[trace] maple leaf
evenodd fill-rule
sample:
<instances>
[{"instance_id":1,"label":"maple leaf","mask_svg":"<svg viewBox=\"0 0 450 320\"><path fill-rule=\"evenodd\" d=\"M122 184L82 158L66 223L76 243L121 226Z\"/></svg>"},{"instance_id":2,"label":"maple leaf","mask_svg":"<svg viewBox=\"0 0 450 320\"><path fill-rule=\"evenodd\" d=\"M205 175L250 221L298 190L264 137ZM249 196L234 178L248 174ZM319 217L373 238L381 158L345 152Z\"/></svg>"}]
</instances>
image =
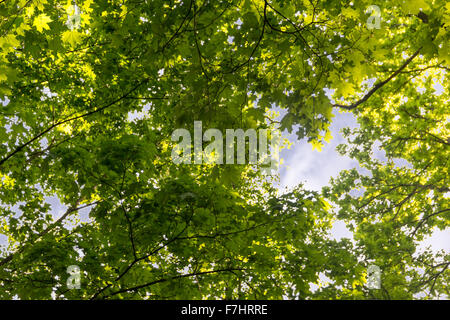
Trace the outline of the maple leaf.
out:
<instances>
[{"instance_id":1,"label":"maple leaf","mask_svg":"<svg viewBox=\"0 0 450 320\"><path fill-rule=\"evenodd\" d=\"M63 42L69 43L72 47L73 46L81 40L81 33L75 30L70 31L69 29L68 31L66 31L62 34L62 38Z\"/></svg>"},{"instance_id":2,"label":"maple leaf","mask_svg":"<svg viewBox=\"0 0 450 320\"><path fill-rule=\"evenodd\" d=\"M333 137L331 134L330 130L327 130L325 135L324 138L324 142L325 140L328 144L330 142Z\"/></svg>"},{"instance_id":3,"label":"maple leaf","mask_svg":"<svg viewBox=\"0 0 450 320\"><path fill-rule=\"evenodd\" d=\"M351 95L354 91L354 89L353 84L343 81L343 83L342 81L337 89L337 90L340 95L345 98Z\"/></svg>"},{"instance_id":4,"label":"maple leaf","mask_svg":"<svg viewBox=\"0 0 450 320\"><path fill-rule=\"evenodd\" d=\"M312 150L318 150L316 151L321 152L324 145L322 144L323 143L317 140L313 140L312 142L311 140Z\"/></svg>"},{"instance_id":5,"label":"maple leaf","mask_svg":"<svg viewBox=\"0 0 450 320\"><path fill-rule=\"evenodd\" d=\"M33 24L36 28L38 31L42 33L44 29L47 30L49 30L50 29L48 25L48 23L50 23L52 21L50 17L49 17L45 14L41 14L35 18Z\"/></svg>"},{"instance_id":6,"label":"maple leaf","mask_svg":"<svg viewBox=\"0 0 450 320\"><path fill-rule=\"evenodd\" d=\"M357 11L351 8L344 8L343 10L342 8L342 13L345 17L350 18L352 18L357 19L358 17L359 16Z\"/></svg>"},{"instance_id":7,"label":"maple leaf","mask_svg":"<svg viewBox=\"0 0 450 320\"><path fill-rule=\"evenodd\" d=\"M17 34L23 36L25 35L24 31L26 30L30 30L31 28L28 24L24 23L22 23L16 30Z\"/></svg>"}]
</instances>

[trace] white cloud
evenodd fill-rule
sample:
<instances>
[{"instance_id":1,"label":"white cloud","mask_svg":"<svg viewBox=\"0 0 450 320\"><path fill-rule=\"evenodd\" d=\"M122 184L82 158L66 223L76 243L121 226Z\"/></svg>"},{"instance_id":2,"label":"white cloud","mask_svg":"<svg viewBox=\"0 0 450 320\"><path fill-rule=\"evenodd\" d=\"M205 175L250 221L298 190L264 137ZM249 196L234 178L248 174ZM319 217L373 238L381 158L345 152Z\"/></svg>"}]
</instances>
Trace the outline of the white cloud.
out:
<instances>
[{"instance_id":1,"label":"white cloud","mask_svg":"<svg viewBox=\"0 0 450 320\"><path fill-rule=\"evenodd\" d=\"M327 185L331 177L336 176L341 170L358 167L358 162L349 158L339 155L336 149L337 145L346 142L341 133L339 133L340 129L347 126L353 128L357 126L356 120L352 114L348 113L336 113L330 128L333 138L330 143L325 145L321 152L313 151L311 146L306 139L297 140L295 134L286 134L293 145L290 150L285 149L281 152L281 156L284 160L284 164L280 166L280 188L286 187L291 188L303 182L306 189L320 191L322 187Z\"/></svg>"}]
</instances>

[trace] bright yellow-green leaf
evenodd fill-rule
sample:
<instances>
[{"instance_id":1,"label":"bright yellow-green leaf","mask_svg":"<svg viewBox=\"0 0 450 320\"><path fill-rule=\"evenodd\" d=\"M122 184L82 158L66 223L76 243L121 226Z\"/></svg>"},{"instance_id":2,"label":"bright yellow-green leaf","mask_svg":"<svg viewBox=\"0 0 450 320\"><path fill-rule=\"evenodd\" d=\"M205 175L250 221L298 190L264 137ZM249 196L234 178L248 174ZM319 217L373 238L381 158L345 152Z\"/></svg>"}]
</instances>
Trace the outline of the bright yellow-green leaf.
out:
<instances>
[{"instance_id":1,"label":"bright yellow-green leaf","mask_svg":"<svg viewBox=\"0 0 450 320\"><path fill-rule=\"evenodd\" d=\"M35 10L34 6L32 5L29 6L25 8L25 13L29 18L34 14Z\"/></svg>"},{"instance_id":2,"label":"bright yellow-green leaf","mask_svg":"<svg viewBox=\"0 0 450 320\"><path fill-rule=\"evenodd\" d=\"M68 31L66 31L62 34L62 38L63 42L69 43L72 47L73 46L78 43L81 39L82 34L79 32L75 30L70 31L69 29Z\"/></svg>"},{"instance_id":3,"label":"bright yellow-green leaf","mask_svg":"<svg viewBox=\"0 0 450 320\"><path fill-rule=\"evenodd\" d=\"M32 28L26 23L22 23L16 30L17 34L23 36L25 35L24 31L29 30Z\"/></svg>"},{"instance_id":4,"label":"bright yellow-green leaf","mask_svg":"<svg viewBox=\"0 0 450 320\"><path fill-rule=\"evenodd\" d=\"M344 16L348 18L352 18L357 19L359 16L357 11L349 7L347 8L345 8L341 11Z\"/></svg>"},{"instance_id":5,"label":"bright yellow-green leaf","mask_svg":"<svg viewBox=\"0 0 450 320\"><path fill-rule=\"evenodd\" d=\"M324 137L324 140L328 143L329 143L333 137L331 134L331 133L328 129Z\"/></svg>"},{"instance_id":6,"label":"bright yellow-green leaf","mask_svg":"<svg viewBox=\"0 0 450 320\"><path fill-rule=\"evenodd\" d=\"M50 17L45 14L41 14L35 18L33 24L39 32L43 32L44 28L45 30L49 30L50 29L48 25L48 23L50 23L52 21Z\"/></svg>"},{"instance_id":7,"label":"bright yellow-green leaf","mask_svg":"<svg viewBox=\"0 0 450 320\"><path fill-rule=\"evenodd\" d=\"M350 96L354 93L354 89L353 84L346 81L342 81L339 85L337 89L337 93L338 95L343 97L346 98Z\"/></svg>"},{"instance_id":8,"label":"bright yellow-green leaf","mask_svg":"<svg viewBox=\"0 0 450 320\"><path fill-rule=\"evenodd\" d=\"M321 152L321 151L323 147L323 146L322 142L321 142L317 140L312 140L314 141L311 141L312 146L312 150L316 150L320 152Z\"/></svg>"},{"instance_id":9,"label":"bright yellow-green leaf","mask_svg":"<svg viewBox=\"0 0 450 320\"><path fill-rule=\"evenodd\" d=\"M430 5L424 0L405 0L402 5L403 8L409 13L415 14L419 13L420 9L425 10L426 10L430 9Z\"/></svg>"}]
</instances>

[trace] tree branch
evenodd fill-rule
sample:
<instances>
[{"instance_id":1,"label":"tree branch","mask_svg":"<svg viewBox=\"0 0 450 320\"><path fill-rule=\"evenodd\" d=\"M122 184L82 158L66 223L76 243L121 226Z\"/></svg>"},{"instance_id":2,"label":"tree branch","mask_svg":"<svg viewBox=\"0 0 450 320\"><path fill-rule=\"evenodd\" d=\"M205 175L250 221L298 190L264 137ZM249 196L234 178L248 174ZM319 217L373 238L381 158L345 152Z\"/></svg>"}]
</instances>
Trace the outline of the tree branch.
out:
<instances>
[{"instance_id":1,"label":"tree branch","mask_svg":"<svg viewBox=\"0 0 450 320\"><path fill-rule=\"evenodd\" d=\"M109 295L108 295L103 298L107 298L118 294L127 292L131 291L135 291L140 289L154 285L154 284L166 282L172 280L190 277L201 275L211 274L225 272L240 271L245 270L247 269L237 268L231 268L227 269L212 270L208 271L200 272L186 274L173 276L156 280L140 285L133 287L123 289L113 292Z\"/></svg>"},{"instance_id":2,"label":"tree branch","mask_svg":"<svg viewBox=\"0 0 450 320\"><path fill-rule=\"evenodd\" d=\"M332 106L348 110L352 110L359 106L361 104L368 100L372 95L386 84L399 74L420 52L421 48L419 48L414 54L405 61L401 67L385 80L376 84L365 96L356 102L348 106L339 104L333 104Z\"/></svg>"},{"instance_id":3,"label":"tree branch","mask_svg":"<svg viewBox=\"0 0 450 320\"><path fill-rule=\"evenodd\" d=\"M38 234L36 238L31 241L31 240L18 249L17 250L1 260L0 262L0 266L2 266L8 263L18 254L19 254L25 250L30 245L35 243L51 231L56 227L66 218L72 213L93 205L97 204L99 202L98 201L85 205L79 207L75 207L81 202L82 199L80 198L73 207L69 208L64 214L48 227L40 233Z\"/></svg>"}]
</instances>

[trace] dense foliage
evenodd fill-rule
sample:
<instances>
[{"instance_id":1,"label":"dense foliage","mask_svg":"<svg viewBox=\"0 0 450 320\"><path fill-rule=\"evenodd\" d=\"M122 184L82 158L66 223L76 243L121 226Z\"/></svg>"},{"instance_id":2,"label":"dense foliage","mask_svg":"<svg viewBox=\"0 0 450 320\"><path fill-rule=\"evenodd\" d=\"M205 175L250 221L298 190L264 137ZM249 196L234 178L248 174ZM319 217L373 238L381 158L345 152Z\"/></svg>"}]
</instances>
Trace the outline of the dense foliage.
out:
<instances>
[{"instance_id":1,"label":"dense foliage","mask_svg":"<svg viewBox=\"0 0 450 320\"><path fill-rule=\"evenodd\" d=\"M450 5L444 0L343 1L333 0L171 0L76 0L82 19L67 24L68 16L74 16L73 1L35 0L0 0L0 141L0 233L8 239L0 245L0 299L85 299L112 298L135 299L193 298L408 299L415 297L435 298L448 296L449 256L431 251L417 253L417 244L436 229L449 227L449 125ZM282 194L255 167L246 165L175 165L171 159L171 133L178 128L193 130L193 121L200 120L208 128L273 128L277 126L307 138L317 150L332 137L329 130L334 108L355 113L360 125L356 130L343 129L350 141L338 150L358 160L363 170L345 171L320 193L307 191L301 186ZM354 239L331 240L329 231L335 218L343 219L354 233ZM366 267L374 263L382 269L382 289L368 289L366 281ZM66 288L67 268L77 264L82 272L81 290ZM367 28L368 6L377 5L381 10L381 28ZM68 209L56 216L46 198L54 194ZM274 105L286 111L279 124L268 111ZM372 156L377 145L386 153L384 161ZM90 210L88 220L79 219L81 210Z\"/></svg>"}]
</instances>

